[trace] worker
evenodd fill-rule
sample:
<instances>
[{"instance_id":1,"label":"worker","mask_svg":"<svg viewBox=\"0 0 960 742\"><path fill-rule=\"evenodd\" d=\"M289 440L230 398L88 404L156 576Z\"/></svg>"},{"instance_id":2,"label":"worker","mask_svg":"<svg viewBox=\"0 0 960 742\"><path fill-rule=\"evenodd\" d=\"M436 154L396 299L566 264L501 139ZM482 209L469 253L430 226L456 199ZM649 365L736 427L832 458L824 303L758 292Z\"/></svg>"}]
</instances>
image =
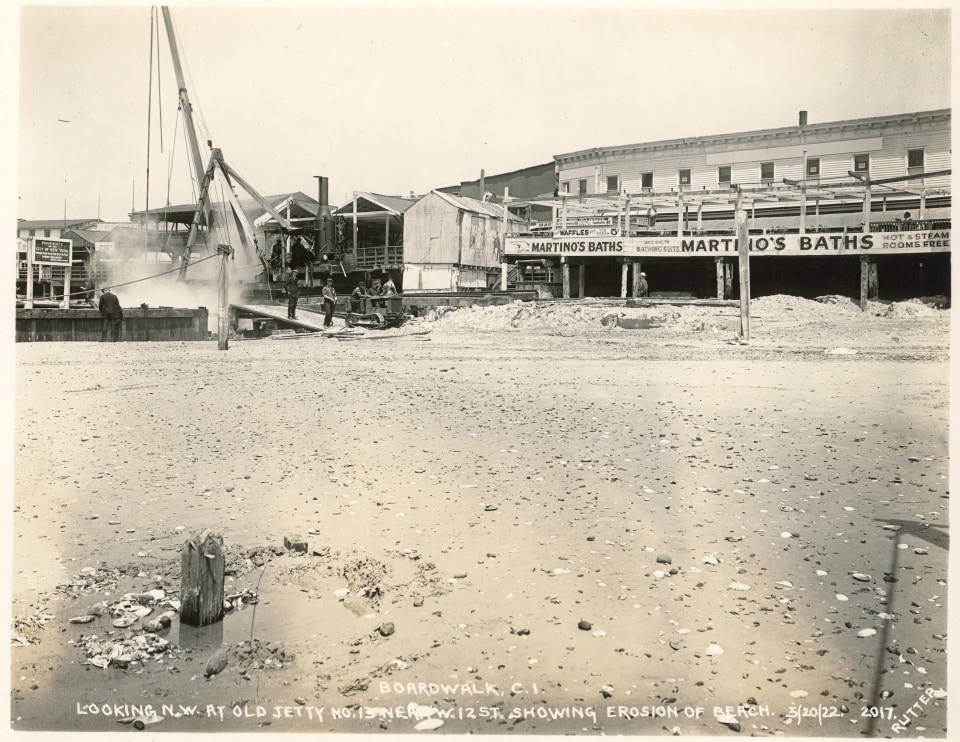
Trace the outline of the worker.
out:
<instances>
[{"instance_id":1,"label":"worker","mask_svg":"<svg viewBox=\"0 0 960 742\"><path fill-rule=\"evenodd\" d=\"M110 340L114 342L119 341L122 327L123 311L118 299L108 288L104 288L101 293L98 308L102 318L101 342L106 342L108 334L110 335Z\"/></svg>"},{"instance_id":2,"label":"worker","mask_svg":"<svg viewBox=\"0 0 960 742\"><path fill-rule=\"evenodd\" d=\"M298 270L292 269L289 274L284 286L288 299L288 319L297 319L296 315L296 311L299 295Z\"/></svg>"},{"instance_id":3,"label":"worker","mask_svg":"<svg viewBox=\"0 0 960 742\"><path fill-rule=\"evenodd\" d=\"M334 287L332 278L328 278L325 285L322 290L324 313L324 328L328 328L332 326L334 312L337 300L337 295Z\"/></svg>"},{"instance_id":4,"label":"worker","mask_svg":"<svg viewBox=\"0 0 960 742\"><path fill-rule=\"evenodd\" d=\"M388 275L386 281L382 285L380 291L380 295L385 296L391 296L397 294L397 289L392 279Z\"/></svg>"},{"instance_id":5,"label":"worker","mask_svg":"<svg viewBox=\"0 0 960 742\"><path fill-rule=\"evenodd\" d=\"M642 298L648 297L649 291L647 279L645 272L640 272L637 284L636 296Z\"/></svg>"},{"instance_id":6,"label":"worker","mask_svg":"<svg viewBox=\"0 0 960 742\"><path fill-rule=\"evenodd\" d=\"M358 285L353 291L350 298L350 312L355 313L364 313L366 299L369 297L364 281L360 281Z\"/></svg>"},{"instance_id":7,"label":"worker","mask_svg":"<svg viewBox=\"0 0 960 742\"><path fill-rule=\"evenodd\" d=\"M381 294L381 283L380 279L372 279L372 286L370 291L371 299L371 310L375 311L386 306L386 302L381 299L372 297L379 297Z\"/></svg>"},{"instance_id":8,"label":"worker","mask_svg":"<svg viewBox=\"0 0 960 742\"><path fill-rule=\"evenodd\" d=\"M283 251L282 240L278 237L273 246L271 256L269 262L270 270L275 281L279 275L282 269L283 257Z\"/></svg>"}]
</instances>

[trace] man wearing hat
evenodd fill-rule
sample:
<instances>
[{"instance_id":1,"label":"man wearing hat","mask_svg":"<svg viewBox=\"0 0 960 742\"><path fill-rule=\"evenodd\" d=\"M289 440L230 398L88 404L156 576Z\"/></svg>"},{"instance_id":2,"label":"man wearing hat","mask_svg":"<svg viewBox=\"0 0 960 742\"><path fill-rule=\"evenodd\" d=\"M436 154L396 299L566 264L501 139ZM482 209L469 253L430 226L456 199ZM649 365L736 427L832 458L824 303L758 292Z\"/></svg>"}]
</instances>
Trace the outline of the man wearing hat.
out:
<instances>
[{"instance_id":1,"label":"man wearing hat","mask_svg":"<svg viewBox=\"0 0 960 742\"><path fill-rule=\"evenodd\" d=\"M123 311L118 298L107 287L101 291L98 307L102 320L101 342L106 342L109 334L111 342L119 341L122 327Z\"/></svg>"},{"instance_id":2,"label":"man wearing hat","mask_svg":"<svg viewBox=\"0 0 960 742\"><path fill-rule=\"evenodd\" d=\"M285 282L284 286L288 299L288 319L297 319L296 314L296 310L299 294L298 271L292 268Z\"/></svg>"},{"instance_id":3,"label":"man wearing hat","mask_svg":"<svg viewBox=\"0 0 960 742\"><path fill-rule=\"evenodd\" d=\"M640 298L644 298L648 296L648 281L647 283L646 273L640 271L636 288L636 297Z\"/></svg>"},{"instance_id":4,"label":"man wearing hat","mask_svg":"<svg viewBox=\"0 0 960 742\"><path fill-rule=\"evenodd\" d=\"M324 328L332 327L334 311L337 303L337 295L332 278L328 278L325 285L322 290L322 300L324 311Z\"/></svg>"}]
</instances>

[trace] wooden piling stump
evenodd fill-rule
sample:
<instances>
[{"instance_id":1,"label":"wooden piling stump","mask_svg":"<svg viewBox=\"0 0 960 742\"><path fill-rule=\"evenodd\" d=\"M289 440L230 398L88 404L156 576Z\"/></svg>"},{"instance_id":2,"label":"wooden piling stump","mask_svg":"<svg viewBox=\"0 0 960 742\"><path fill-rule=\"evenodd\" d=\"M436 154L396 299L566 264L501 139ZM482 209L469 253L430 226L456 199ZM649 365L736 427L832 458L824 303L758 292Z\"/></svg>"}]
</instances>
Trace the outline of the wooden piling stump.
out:
<instances>
[{"instance_id":1,"label":"wooden piling stump","mask_svg":"<svg viewBox=\"0 0 960 742\"><path fill-rule=\"evenodd\" d=\"M181 555L181 600L180 621L184 624L201 627L221 621L224 615L224 587L225 561L222 536L206 530L198 537L191 538L183 544Z\"/></svg>"}]
</instances>

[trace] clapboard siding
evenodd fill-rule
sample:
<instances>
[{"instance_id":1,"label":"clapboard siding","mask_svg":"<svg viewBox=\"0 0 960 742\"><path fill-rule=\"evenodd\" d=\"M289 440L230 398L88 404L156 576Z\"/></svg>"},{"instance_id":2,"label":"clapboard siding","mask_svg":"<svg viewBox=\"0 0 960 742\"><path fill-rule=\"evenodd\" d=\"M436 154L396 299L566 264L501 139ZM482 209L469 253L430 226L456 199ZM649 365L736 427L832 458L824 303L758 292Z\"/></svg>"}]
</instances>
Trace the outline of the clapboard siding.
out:
<instances>
[{"instance_id":1,"label":"clapboard siding","mask_svg":"<svg viewBox=\"0 0 960 742\"><path fill-rule=\"evenodd\" d=\"M845 177L854 167L854 155L867 151L870 155L870 176L874 179L907 175L906 154L908 149L924 149L926 172L950 169L950 111L867 119L786 130L770 130L768 136L761 132L750 136L730 135L721 141L710 138L625 147L574 156L557 156L561 182L570 181L570 193L577 193L577 180L587 178L589 193L606 192L606 176L619 175L621 189L632 193L641 191L641 173L653 172L653 191L666 191L679 188L679 169L691 169L691 191L719 188L718 166L729 158L734 183L759 184L761 162L775 162L774 182L781 183L783 178L804 179L803 149L820 158L820 179ZM926 187L949 186L949 176L924 181ZM742 161L756 153L757 159Z\"/></svg>"}]
</instances>

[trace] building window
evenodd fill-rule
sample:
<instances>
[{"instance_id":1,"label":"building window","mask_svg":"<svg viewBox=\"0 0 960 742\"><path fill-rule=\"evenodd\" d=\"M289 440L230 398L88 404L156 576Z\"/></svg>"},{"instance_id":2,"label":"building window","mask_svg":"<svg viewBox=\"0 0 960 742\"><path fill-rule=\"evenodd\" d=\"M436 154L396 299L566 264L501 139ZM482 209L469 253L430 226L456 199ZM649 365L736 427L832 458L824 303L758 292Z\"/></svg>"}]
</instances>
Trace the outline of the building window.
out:
<instances>
[{"instance_id":1,"label":"building window","mask_svg":"<svg viewBox=\"0 0 960 742\"><path fill-rule=\"evenodd\" d=\"M920 169L924 168L924 150L922 149L907 150L907 167L911 169Z\"/></svg>"},{"instance_id":2,"label":"building window","mask_svg":"<svg viewBox=\"0 0 960 742\"><path fill-rule=\"evenodd\" d=\"M29 236L33 237L36 233L36 230L34 229L29 229Z\"/></svg>"},{"instance_id":3,"label":"building window","mask_svg":"<svg viewBox=\"0 0 960 742\"><path fill-rule=\"evenodd\" d=\"M760 168L760 173L761 181L772 181L774 178L774 163L770 162L766 163L761 163Z\"/></svg>"},{"instance_id":4,"label":"building window","mask_svg":"<svg viewBox=\"0 0 960 742\"><path fill-rule=\"evenodd\" d=\"M587 194L587 179L581 179L578 181L579 191L580 194Z\"/></svg>"},{"instance_id":5,"label":"building window","mask_svg":"<svg viewBox=\"0 0 960 742\"><path fill-rule=\"evenodd\" d=\"M817 178L820 174L820 158L808 158L806 162L806 177L812 177Z\"/></svg>"},{"instance_id":6,"label":"building window","mask_svg":"<svg viewBox=\"0 0 960 742\"><path fill-rule=\"evenodd\" d=\"M653 172L647 172L641 174L641 189L653 189Z\"/></svg>"},{"instance_id":7,"label":"building window","mask_svg":"<svg viewBox=\"0 0 960 742\"><path fill-rule=\"evenodd\" d=\"M870 166L870 157L868 152L863 154L858 154L854 155L854 172L869 172Z\"/></svg>"},{"instance_id":8,"label":"building window","mask_svg":"<svg viewBox=\"0 0 960 742\"><path fill-rule=\"evenodd\" d=\"M690 186L691 178L691 173L690 169L680 169L678 172L679 185L681 188Z\"/></svg>"},{"instance_id":9,"label":"building window","mask_svg":"<svg viewBox=\"0 0 960 742\"><path fill-rule=\"evenodd\" d=\"M731 166L718 166L718 183L722 185L723 184L730 184L732 176L731 171L732 170Z\"/></svg>"},{"instance_id":10,"label":"building window","mask_svg":"<svg viewBox=\"0 0 960 742\"><path fill-rule=\"evenodd\" d=\"M50 237L51 235L51 230L47 229L45 230L44 231L44 237Z\"/></svg>"},{"instance_id":11,"label":"building window","mask_svg":"<svg viewBox=\"0 0 960 742\"><path fill-rule=\"evenodd\" d=\"M607 176L607 192L619 192L619 175L613 175L611 176Z\"/></svg>"},{"instance_id":12,"label":"building window","mask_svg":"<svg viewBox=\"0 0 960 742\"><path fill-rule=\"evenodd\" d=\"M563 181L561 185L561 189L563 193L570 193L570 182L568 181Z\"/></svg>"}]
</instances>

